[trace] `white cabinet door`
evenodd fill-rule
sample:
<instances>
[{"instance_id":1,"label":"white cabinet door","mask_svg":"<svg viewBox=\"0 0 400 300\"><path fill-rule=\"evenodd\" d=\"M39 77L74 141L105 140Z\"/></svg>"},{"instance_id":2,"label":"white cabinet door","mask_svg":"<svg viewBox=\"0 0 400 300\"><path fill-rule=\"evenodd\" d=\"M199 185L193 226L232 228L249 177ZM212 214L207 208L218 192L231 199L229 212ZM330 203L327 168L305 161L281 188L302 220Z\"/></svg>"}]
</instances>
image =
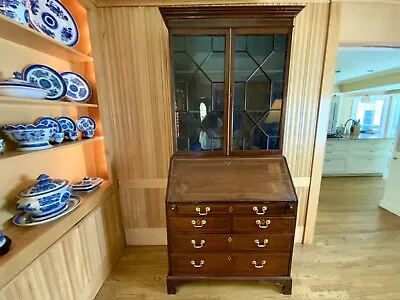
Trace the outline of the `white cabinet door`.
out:
<instances>
[{"instance_id":1,"label":"white cabinet door","mask_svg":"<svg viewBox=\"0 0 400 300\"><path fill-rule=\"evenodd\" d=\"M324 163L323 170L323 174L325 175L342 174L345 172L346 166L346 158L325 158Z\"/></svg>"},{"instance_id":2,"label":"white cabinet door","mask_svg":"<svg viewBox=\"0 0 400 300\"><path fill-rule=\"evenodd\" d=\"M383 173L386 169L388 165L389 161L389 157L376 157L372 158L362 157L350 157L347 161L347 173L354 174L371 173L369 174L378 173Z\"/></svg>"}]
</instances>

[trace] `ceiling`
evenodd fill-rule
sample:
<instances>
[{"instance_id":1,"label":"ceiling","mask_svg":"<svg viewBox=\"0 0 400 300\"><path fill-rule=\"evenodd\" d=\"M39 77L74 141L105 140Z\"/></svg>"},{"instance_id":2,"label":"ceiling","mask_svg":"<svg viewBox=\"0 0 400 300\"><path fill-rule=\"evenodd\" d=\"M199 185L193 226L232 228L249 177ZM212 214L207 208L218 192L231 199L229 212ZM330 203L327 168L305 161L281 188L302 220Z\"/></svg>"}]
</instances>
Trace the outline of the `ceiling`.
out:
<instances>
[{"instance_id":1,"label":"ceiling","mask_svg":"<svg viewBox=\"0 0 400 300\"><path fill-rule=\"evenodd\" d=\"M386 72L393 69L400 69L400 48L387 48L365 47L343 47L338 49L338 56L337 58L335 84L340 84L364 78L376 76L382 72Z\"/></svg>"}]
</instances>

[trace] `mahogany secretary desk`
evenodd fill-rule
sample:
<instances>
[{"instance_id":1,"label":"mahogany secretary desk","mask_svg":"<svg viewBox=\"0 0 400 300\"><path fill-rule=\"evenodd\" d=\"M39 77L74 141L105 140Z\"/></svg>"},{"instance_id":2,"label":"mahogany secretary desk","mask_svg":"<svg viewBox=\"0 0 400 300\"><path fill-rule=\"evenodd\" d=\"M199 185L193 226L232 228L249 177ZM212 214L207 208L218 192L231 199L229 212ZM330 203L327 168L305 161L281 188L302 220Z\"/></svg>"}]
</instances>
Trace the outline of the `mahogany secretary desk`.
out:
<instances>
[{"instance_id":1,"label":"mahogany secretary desk","mask_svg":"<svg viewBox=\"0 0 400 300\"><path fill-rule=\"evenodd\" d=\"M293 19L301 10L302 6L261 6L223 7L210 7L180 8L164 8L160 9L170 34L171 72L175 149L175 153L171 159L166 201L169 267L167 282L168 293L175 294L177 285L196 280L258 280L274 282L281 285L283 294L292 294L291 266L297 210L297 197L286 161L282 154L286 94L288 82L289 59Z\"/></svg>"}]
</instances>

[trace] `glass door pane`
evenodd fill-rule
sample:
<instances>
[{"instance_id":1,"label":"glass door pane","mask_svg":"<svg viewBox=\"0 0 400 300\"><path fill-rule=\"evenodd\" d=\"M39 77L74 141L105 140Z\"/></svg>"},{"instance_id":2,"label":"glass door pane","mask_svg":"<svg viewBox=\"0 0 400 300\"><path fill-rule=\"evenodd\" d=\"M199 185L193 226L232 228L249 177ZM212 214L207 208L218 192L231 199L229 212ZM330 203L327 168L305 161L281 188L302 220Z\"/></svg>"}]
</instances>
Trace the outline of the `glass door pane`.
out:
<instances>
[{"instance_id":1,"label":"glass door pane","mask_svg":"<svg viewBox=\"0 0 400 300\"><path fill-rule=\"evenodd\" d=\"M225 50L226 44L224 35L174 35L172 38L174 84L175 100L176 146L176 151L215 151L224 149L224 141L225 75Z\"/></svg>"},{"instance_id":2,"label":"glass door pane","mask_svg":"<svg viewBox=\"0 0 400 300\"><path fill-rule=\"evenodd\" d=\"M280 127L285 71L285 66L288 35L276 35L270 34L268 35L235 35L234 40L233 85L233 114L232 141L231 150L279 150Z\"/></svg>"}]
</instances>

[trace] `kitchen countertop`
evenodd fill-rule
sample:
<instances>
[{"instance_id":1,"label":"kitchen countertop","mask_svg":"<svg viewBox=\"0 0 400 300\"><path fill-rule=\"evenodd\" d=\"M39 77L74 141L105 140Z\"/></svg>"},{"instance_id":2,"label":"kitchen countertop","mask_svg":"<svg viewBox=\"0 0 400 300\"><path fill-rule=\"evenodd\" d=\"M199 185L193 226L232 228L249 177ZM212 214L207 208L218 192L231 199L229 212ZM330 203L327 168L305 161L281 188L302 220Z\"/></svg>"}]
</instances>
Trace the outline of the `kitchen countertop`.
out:
<instances>
[{"instance_id":1,"label":"kitchen countertop","mask_svg":"<svg viewBox=\"0 0 400 300\"><path fill-rule=\"evenodd\" d=\"M361 134L357 137L351 137L348 135L341 138L329 138L326 140L331 141L339 141L358 140L391 140L394 138L386 138L373 135L369 134Z\"/></svg>"}]
</instances>

